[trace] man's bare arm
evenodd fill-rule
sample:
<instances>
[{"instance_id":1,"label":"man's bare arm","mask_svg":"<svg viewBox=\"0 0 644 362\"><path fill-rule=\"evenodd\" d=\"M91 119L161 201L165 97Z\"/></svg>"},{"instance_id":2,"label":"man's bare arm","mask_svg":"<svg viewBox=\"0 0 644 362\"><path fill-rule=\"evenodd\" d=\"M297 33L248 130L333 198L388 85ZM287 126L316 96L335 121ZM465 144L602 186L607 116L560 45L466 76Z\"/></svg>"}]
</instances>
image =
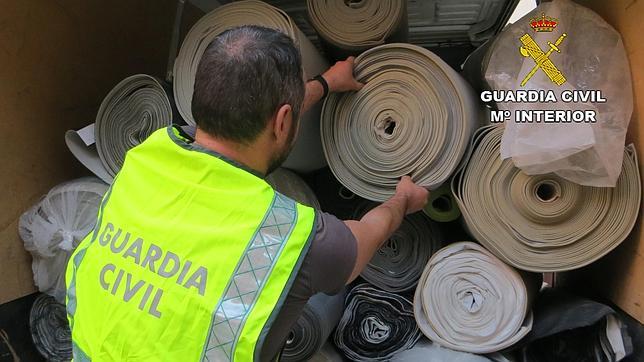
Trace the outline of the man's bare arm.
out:
<instances>
[{"instance_id":1,"label":"man's bare arm","mask_svg":"<svg viewBox=\"0 0 644 362\"><path fill-rule=\"evenodd\" d=\"M326 80L329 87L329 92L335 92L356 91L362 88L364 85L356 80L353 75L354 61L354 57L350 57L343 61L338 61L321 76ZM319 81L310 81L306 83L305 96L302 109L302 114L307 111L321 99L324 93L324 89Z\"/></svg>"},{"instance_id":2,"label":"man's bare arm","mask_svg":"<svg viewBox=\"0 0 644 362\"><path fill-rule=\"evenodd\" d=\"M396 193L393 197L379 206L373 209L363 216L360 221L350 220L344 222L350 229L357 241L357 255L355 265L347 284L354 280L363 270L376 252L400 225L405 215L411 213L421 210L427 202L428 192L425 188L416 185L412 182L410 177L406 176L401 179L397 187Z\"/></svg>"}]
</instances>

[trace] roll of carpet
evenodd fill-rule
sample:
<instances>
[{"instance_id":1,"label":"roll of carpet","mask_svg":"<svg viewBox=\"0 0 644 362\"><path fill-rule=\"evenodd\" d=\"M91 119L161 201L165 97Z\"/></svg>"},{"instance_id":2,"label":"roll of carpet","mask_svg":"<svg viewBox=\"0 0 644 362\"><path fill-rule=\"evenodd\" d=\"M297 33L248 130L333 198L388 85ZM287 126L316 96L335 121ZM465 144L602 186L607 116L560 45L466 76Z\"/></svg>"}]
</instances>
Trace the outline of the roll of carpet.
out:
<instances>
[{"instance_id":1,"label":"roll of carpet","mask_svg":"<svg viewBox=\"0 0 644 362\"><path fill-rule=\"evenodd\" d=\"M347 295L347 305L334 335L334 341L337 347L350 359L354 361L387 361L398 352L411 348L419 339L421 334L414 319L412 303L404 297L399 295L380 290L366 283L355 286Z\"/></svg>"},{"instance_id":2,"label":"roll of carpet","mask_svg":"<svg viewBox=\"0 0 644 362\"><path fill-rule=\"evenodd\" d=\"M628 236L636 221L641 201L641 183L635 150L631 144L625 148L621 174L614 188L581 186L553 174L529 176L514 166L510 160L501 160L499 151L503 129L489 126L480 129L473 138L473 150L453 179L452 188L469 231L478 241L499 258L520 269L538 272L554 272L575 269L590 264L614 249Z\"/></svg>"},{"instance_id":3,"label":"roll of carpet","mask_svg":"<svg viewBox=\"0 0 644 362\"><path fill-rule=\"evenodd\" d=\"M324 103L321 120L321 129L324 152L332 172L341 183L359 196L376 201L383 201L393 195L398 181L403 175L410 175L417 184L432 189L444 183L457 167L467 147L467 141L476 127L478 110L475 96L464 80L434 53L417 46L397 43L383 45L366 51L356 58L355 77L366 85L358 92L330 94Z\"/></svg>"},{"instance_id":4,"label":"roll of carpet","mask_svg":"<svg viewBox=\"0 0 644 362\"><path fill-rule=\"evenodd\" d=\"M41 293L36 299L30 311L29 324L32 338L35 346L39 353L49 361L58 362L66 362L72 360L72 346L71 331L68 324L65 306L57 301L52 297Z\"/></svg>"},{"instance_id":5,"label":"roll of carpet","mask_svg":"<svg viewBox=\"0 0 644 362\"><path fill-rule=\"evenodd\" d=\"M330 52L342 56L359 53L370 48L389 42L406 42L407 26L406 0L392 0L388 1L370 0L347 1L343 0L307 0L307 8L310 21L320 36L330 47Z\"/></svg>"},{"instance_id":6,"label":"roll of carpet","mask_svg":"<svg viewBox=\"0 0 644 362\"><path fill-rule=\"evenodd\" d=\"M319 203L315 194L302 178L290 170L282 168L278 168L270 174L266 176L265 180L277 191L304 205L319 209L320 207Z\"/></svg>"},{"instance_id":7,"label":"roll of carpet","mask_svg":"<svg viewBox=\"0 0 644 362\"><path fill-rule=\"evenodd\" d=\"M517 342L531 330L533 319L530 309L530 304L540 285L540 276L536 274L520 273L508 266L478 244L470 242L458 242L445 247L432 256L420 279L414 298L414 312L418 325L423 333L432 341L450 349L479 354L496 352L512 345Z\"/></svg>"},{"instance_id":8,"label":"roll of carpet","mask_svg":"<svg viewBox=\"0 0 644 362\"><path fill-rule=\"evenodd\" d=\"M405 216L400 226L376 253L362 272L361 275L366 281L383 290L394 293L404 292L414 289L424 269L432 254L441 248L443 239L442 233L438 225L421 212ZM355 213L354 219L359 219L377 204L367 202L359 205Z\"/></svg>"},{"instance_id":9,"label":"roll of carpet","mask_svg":"<svg viewBox=\"0 0 644 362\"><path fill-rule=\"evenodd\" d=\"M191 104L197 68L203 53L214 37L228 29L243 25L257 25L280 30L292 38L301 51L303 67L307 77L312 77L325 71L328 67L328 63L288 16L285 12L261 1L251 0L246 0L231 3L218 7L200 19L191 29L184 40L174 66L174 93L178 109L182 117L191 125L195 124L191 109ZM326 166L320 143L319 130L317 126L320 112L320 106L315 106L303 115L295 145L283 166L299 171L310 171Z\"/></svg>"},{"instance_id":10,"label":"roll of carpet","mask_svg":"<svg viewBox=\"0 0 644 362\"><path fill-rule=\"evenodd\" d=\"M126 78L114 87L104 99L99 109L96 119L95 127L96 145L99 156L106 170L113 178L122 166L127 151L144 141L151 133L172 123L173 119L171 102L161 82L155 78L144 74L140 74Z\"/></svg>"},{"instance_id":11,"label":"roll of carpet","mask_svg":"<svg viewBox=\"0 0 644 362\"><path fill-rule=\"evenodd\" d=\"M458 205L451 192L450 183L446 183L430 193L427 204L422 211L433 220L439 222L448 222L456 220L460 217L461 214Z\"/></svg>"},{"instance_id":12,"label":"roll of carpet","mask_svg":"<svg viewBox=\"0 0 644 362\"><path fill-rule=\"evenodd\" d=\"M32 268L35 284L41 292L46 293L56 298L57 302L64 303L66 290L65 281L65 269L72 252L87 234L94 228L101 199L109 187L99 179L91 177L87 177L66 182L51 189L45 197L20 216L18 231L26 250L32 254Z\"/></svg>"},{"instance_id":13,"label":"roll of carpet","mask_svg":"<svg viewBox=\"0 0 644 362\"><path fill-rule=\"evenodd\" d=\"M323 293L318 293L311 298L306 305L301 315L294 326L282 352L280 361L304 361L308 360L322 348L338 323L344 309L345 292L341 292L333 296L329 296Z\"/></svg>"}]
</instances>

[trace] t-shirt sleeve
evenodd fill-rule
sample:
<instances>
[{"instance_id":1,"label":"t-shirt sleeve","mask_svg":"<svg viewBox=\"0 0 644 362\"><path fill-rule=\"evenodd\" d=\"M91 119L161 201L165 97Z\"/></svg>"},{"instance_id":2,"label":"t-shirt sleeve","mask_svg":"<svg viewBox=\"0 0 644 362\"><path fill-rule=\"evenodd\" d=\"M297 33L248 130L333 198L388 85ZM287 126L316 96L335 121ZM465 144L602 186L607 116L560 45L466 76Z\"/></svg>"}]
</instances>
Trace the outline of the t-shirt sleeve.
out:
<instances>
[{"instance_id":1,"label":"t-shirt sleeve","mask_svg":"<svg viewBox=\"0 0 644 362\"><path fill-rule=\"evenodd\" d=\"M313 293L323 292L330 295L336 294L344 288L353 270L357 254L357 242L351 231L341 220L330 214L318 211L316 231L307 258L309 259L307 264L310 288Z\"/></svg>"}]
</instances>

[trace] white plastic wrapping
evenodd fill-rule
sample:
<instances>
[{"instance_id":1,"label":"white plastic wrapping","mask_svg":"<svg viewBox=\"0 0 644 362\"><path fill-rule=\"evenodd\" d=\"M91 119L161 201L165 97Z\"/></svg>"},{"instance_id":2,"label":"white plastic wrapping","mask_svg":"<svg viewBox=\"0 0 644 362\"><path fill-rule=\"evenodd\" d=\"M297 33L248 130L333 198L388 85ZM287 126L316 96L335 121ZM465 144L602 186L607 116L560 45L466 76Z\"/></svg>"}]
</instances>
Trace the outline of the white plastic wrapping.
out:
<instances>
[{"instance_id":1,"label":"white plastic wrapping","mask_svg":"<svg viewBox=\"0 0 644 362\"><path fill-rule=\"evenodd\" d=\"M596 110L596 123L516 123L513 118L506 121L501 150L503 159L511 157L514 164L529 175L552 173L579 184L593 186L615 186L621 169L625 137L633 108L633 99L629 65L625 50L619 33L594 12L569 0L557 0L543 3L514 24L507 27L495 40L490 50L485 77L492 90L552 90L558 99L556 103L538 102L498 103L499 109L511 111L513 116L516 110ZM554 43L565 33L565 38L558 47L561 53L552 51L549 58L565 77L567 81L559 86L549 79L542 69L538 69L525 85L521 87L521 83L535 65L535 61L529 56L525 57L519 52L521 35L529 34L544 53L550 49L548 42ZM563 103L560 94L566 90L580 91L599 90L607 102ZM557 19L557 26L552 32L535 32L530 26L530 20L543 15Z\"/></svg>"},{"instance_id":2,"label":"white plastic wrapping","mask_svg":"<svg viewBox=\"0 0 644 362\"><path fill-rule=\"evenodd\" d=\"M34 281L39 290L56 298L59 302L64 303L65 291L65 270L67 262L72 252L84 237L94 228L101 199L107 190L108 186L98 178L88 177L67 182L59 185L50 190L48 194L21 216L19 222L19 233L24 243L25 247L33 256L32 266L34 277Z\"/></svg>"}]
</instances>

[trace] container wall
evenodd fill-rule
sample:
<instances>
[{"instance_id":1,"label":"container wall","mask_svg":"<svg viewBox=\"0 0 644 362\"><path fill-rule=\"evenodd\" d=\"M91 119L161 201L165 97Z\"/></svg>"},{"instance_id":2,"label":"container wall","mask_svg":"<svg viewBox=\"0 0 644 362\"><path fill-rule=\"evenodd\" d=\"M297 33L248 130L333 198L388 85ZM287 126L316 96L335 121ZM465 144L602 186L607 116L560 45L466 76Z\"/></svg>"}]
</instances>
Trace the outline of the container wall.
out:
<instances>
[{"instance_id":1,"label":"container wall","mask_svg":"<svg viewBox=\"0 0 644 362\"><path fill-rule=\"evenodd\" d=\"M0 0L0 166L0 304L34 291L30 257L24 250L17 232L17 221L22 212L57 183L87 173L67 150L64 141L64 130L79 128L93 121L101 100L114 85L128 75L142 72L160 76L165 75L169 42L176 4L175 0L116 0L107 2L78 0L56 1L18 1Z\"/></svg>"}]
</instances>

